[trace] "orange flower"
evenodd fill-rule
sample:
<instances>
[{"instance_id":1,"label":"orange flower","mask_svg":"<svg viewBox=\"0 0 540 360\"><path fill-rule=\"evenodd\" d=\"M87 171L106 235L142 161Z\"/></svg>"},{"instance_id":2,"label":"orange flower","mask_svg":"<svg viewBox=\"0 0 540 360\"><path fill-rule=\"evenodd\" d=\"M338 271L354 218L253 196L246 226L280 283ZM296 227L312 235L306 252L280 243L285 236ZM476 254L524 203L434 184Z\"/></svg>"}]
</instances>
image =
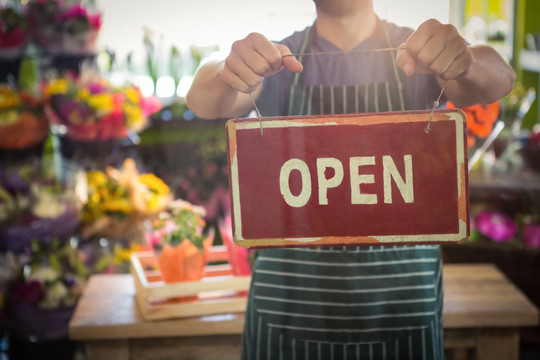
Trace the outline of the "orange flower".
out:
<instances>
[{"instance_id":1,"label":"orange flower","mask_svg":"<svg viewBox=\"0 0 540 360\"><path fill-rule=\"evenodd\" d=\"M494 124L498 117L500 110L500 102L496 100L496 102L486 105L479 104L461 108L465 112L467 120L468 136L468 146L470 147L474 145L475 141L475 137L481 138L485 138L491 133ZM448 101L447 108L457 108L452 102Z\"/></svg>"}]
</instances>

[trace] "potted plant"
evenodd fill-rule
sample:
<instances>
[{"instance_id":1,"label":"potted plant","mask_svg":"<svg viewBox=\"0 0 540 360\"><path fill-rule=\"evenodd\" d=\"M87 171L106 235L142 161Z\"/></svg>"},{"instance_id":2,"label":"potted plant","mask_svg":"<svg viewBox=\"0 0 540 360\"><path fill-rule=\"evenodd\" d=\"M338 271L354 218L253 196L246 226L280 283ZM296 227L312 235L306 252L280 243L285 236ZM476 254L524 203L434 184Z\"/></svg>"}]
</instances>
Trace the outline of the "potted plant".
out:
<instances>
[{"instance_id":1,"label":"potted plant","mask_svg":"<svg viewBox=\"0 0 540 360\"><path fill-rule=\"evenodd\" d=\"M208 234L204 234L205 223L204 218L205 212L203 207L193 205L187 201L175 200L171 204L168 210L161 213L157 219L153 220L147 234L147 240L155 252L159 269L165 282L170 283L184 281L199 281L204 275L204 269L207 263L208 255L213 242L213 230Z\"/></svg>"}]
</instances>

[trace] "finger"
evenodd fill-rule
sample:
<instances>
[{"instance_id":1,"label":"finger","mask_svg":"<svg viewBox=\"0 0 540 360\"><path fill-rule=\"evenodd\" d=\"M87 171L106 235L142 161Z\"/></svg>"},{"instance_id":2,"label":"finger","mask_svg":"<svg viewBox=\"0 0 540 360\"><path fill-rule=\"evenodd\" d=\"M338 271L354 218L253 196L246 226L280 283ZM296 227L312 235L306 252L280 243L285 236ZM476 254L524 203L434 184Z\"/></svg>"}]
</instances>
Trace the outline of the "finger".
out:
<instances>
[{"instance_id":1,"label":"finger","mask_svg":"<svg viewBox=\"0 0 540 360\"><path fill-rule=\"evenodd\" d=\"M229 71L237 76L250 87L256 87L262 80L262 76L257 73L241 58L235 53L231 53L225 60L225 64L224 71ZM254 57L260 57L260 54L255 53Z\"/></svg>"},{"instance_id":2,"label":"finger","mask_svg":"<svg viewBox=\"0 0 540 360\"><path fill-rule=\"evenodd\" d=\"M439 75L442 79L447 80L452 80L460 78L466 75L471 67L473 60L470 51L466 51L459 55L448 68L445 72Z\"/></svg>"},{"instance_id":3,"label":"finger","mask_svg":"<svg viewBox=\"0 0 540 360\"><path fill-rule=\"evenodd\" d=\"M468 48L466 41L462 37L458 37L448 44L444 51L434 65L434 70L443 80L452 80L460 77L467 73L472 65L473 60L472 55Z\"/></svg>"},{"instance_id":4,"label":"finger","mask_svg":"<svg viewBox=\"0 0 540 360\"><path fill-rule=\"evenodd\" d=\"M430 19L419 26L417 30L412 33L406 41L405 45L408 53L415 58L424 46L436 33L436 28L442 24L434 19Z\"/></svg>"},{"instance_id":5,"label":"finger","mask_svg":"<svg viewBox=\"0 0 540 360\"><path fill-rule=\"evenodd\" d=\"M266 67L261 75L265 76L269 76L274 74L281 70L282 66L282 57L280 52L276 45L271 42L258 33L262 38L258 40L255 44L255 50L259 53L266 63L267 69Z\"/></svg>"},{"instance_id":6,"label":"finger","mask_svg":"<svg viewBox=\"0 0 540 360\"><path fill-rule=\"evenodd\" d=\"M303 65L297 60L295 56L290 56L293 54L292 53L289 48L284 45L278 44L276 44L276 47L278 51L279 51L282 58L282 64L285 69L291 72L298 73L302 71L303 71Z\"/></svg>"},{"instance_id":7,"label":"finger","mask_svg":"<svg viewBox=\"0 0 540 360\"><path fill-rule=\"evenodd\" d=\"M405 44L401 44L399 48L398 49L396 57L396 65L408 76L412 76L415 72L415 61L413 57L409 54L405 48Z\"/></svg>"},{"instance_id":8,"label":"finger","mask_svg":"<svg viewBox=\"0 0 540 360\"><path fill-rule=\"evenodd\" d=\"M240 92L248 94L253 92L257 88L249 85L235 73L231 71L227 68L224 68L220 74L220 79L232 88Z\"/></svg>"}]
</instances>

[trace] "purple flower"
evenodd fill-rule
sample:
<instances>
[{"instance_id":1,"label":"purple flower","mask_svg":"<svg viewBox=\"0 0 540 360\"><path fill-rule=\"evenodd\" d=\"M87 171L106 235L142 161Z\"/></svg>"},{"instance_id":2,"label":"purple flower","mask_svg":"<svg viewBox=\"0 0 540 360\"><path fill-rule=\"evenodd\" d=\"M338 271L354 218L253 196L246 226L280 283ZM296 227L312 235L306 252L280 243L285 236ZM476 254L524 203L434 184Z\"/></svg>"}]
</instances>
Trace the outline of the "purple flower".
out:
<instances>
[{"instance_id":1,"label":"purple flower","mask_svg":"<svg viewBox=\"0 0 540 360\"><path fill-rule=\"evenodd\" d=\"M78 125L87 122L87 120L91 118L92 114L91 109L77 102L66 102L61 105L59 110L59 114L61 118L65 121L69 123Z\"/></svg>"},{"instance_id":2,"label":"purple flower","mask_svg":"<svg viewBox=\"0 0 540 360\"><path fill-rule=\"evenodd\" d=\"M106 90L104 85L98 82L94 82L89 84L88 85L88 90L89 90L91 94L100 94L105 92L105 90Z\"/></svg>"},{"instance_id":3,"label":"purple flower","mask_svg":"<svg viewBox=\"0 0 540 360\"><path fill-rule=\"evenodd\" d=\"M540 248L540 224L526 224L524 230L524 242L529 246L533 247Z\"/></svg>"},{"instance_id":4,"label":"purple flower","mask_svg":"<svg viewBox=\"0 0 540 360\"><path fill-rule=\"evenodd\" d=\"M27 194L29 191L29 185L18 173L14 173L7 181L6 188L7 191L13 195L18 194L16 193Z\"/></svg>"},{"instance_id":5,"label":"purple flower","mask_svg":"<svg viewBox=\"0 0 540 360\"><path fill-rule=\"evenodd\" d=\"M515 223L506 214L496 211L483 211L478 214L475 221L477 230L485 236L496 242L504 242L513 238L517 230Z\"/></svg>"}]
</instances>

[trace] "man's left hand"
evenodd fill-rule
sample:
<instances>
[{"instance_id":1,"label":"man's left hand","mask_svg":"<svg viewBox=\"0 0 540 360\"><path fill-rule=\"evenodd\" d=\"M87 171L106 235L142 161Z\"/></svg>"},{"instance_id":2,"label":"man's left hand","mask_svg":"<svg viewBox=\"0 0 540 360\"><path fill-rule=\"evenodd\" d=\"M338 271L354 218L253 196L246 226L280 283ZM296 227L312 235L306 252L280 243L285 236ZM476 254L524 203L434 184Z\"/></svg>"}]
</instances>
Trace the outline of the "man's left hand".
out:
<instances>
[{"instance_id":1,"label":"man's left hand","mask_svg":"<svg viewBox=\"0 0 540 360\"><path fill-rule=\"evenodd\" d=\"M419 28L411 34L405 43L401 45L398 51L396 61L397 66L410 76L417 72L427 74L435 74L442 80L452 80L465 76L471 67L473 62L473 58L465 40L458 32L454 26L441 23L434 19L430 19L419 26Z\"/></svg>"}]
</instances>

